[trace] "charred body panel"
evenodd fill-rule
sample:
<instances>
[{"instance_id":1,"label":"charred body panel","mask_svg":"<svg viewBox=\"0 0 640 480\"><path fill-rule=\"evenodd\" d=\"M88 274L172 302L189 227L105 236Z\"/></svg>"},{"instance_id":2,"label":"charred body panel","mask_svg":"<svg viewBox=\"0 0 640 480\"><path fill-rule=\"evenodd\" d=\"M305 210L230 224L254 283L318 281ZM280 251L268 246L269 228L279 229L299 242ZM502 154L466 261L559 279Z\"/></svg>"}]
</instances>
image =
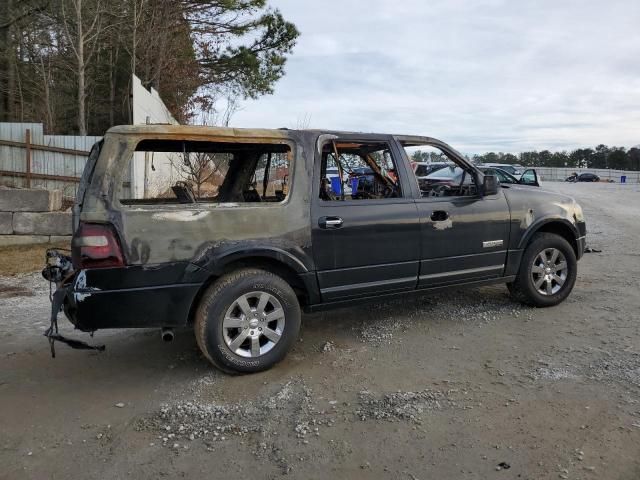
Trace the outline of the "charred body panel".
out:
<instances>
[{"instance_id":1,"label":"charred body panel","mask_svg":"<svg viewBox=\"0 0 640 480\"><path fill-rule=\"evenodd\" d=\"M220 276L244 265L273 270L294 288L305 310L317 310L373 298L456 285L511 282L518 271L523 250L537 231L555 231L573 244L578 259L584 250L585 223L577 213L579 208L571 198L518 186L498 190L497 194L468 198L422 199L417 182L411 182L409 161L400 142L436 145L473 173L476 185L482 185L484 176L451 147L433 138L320 131L254 130L154 125L112 128L104 137L97 161L90 162L91 171L84 175L73 223L112 225L123 250L125 265L113 268L81 268L67 287L66 314L77 327L87 332L105 328L176 326L189 324L204 289ZM124 204L119 200L125 172L138 144L142 141L182 140L187 141L287 145L291 152L289 195L280 203L252 203ZM397 159L403 196L392 201L382 200L362 204L328 205L319 201L320 170L319 145L323 138L386 142ZM344 228L331 231L322 228L322 219L335 216L346 222Z\"/></svg>"},{"instance_id":2,"label":"charred body panel","mask_svg":"<svg viewBox=\"0 0 640 480\"><path fill-rule=\"evenodd\" d=\"M262 241L305 251L304 265L314 265L310 255L309 210L303 206L309 203L308 193L310 189L307 163L312 161L305 149L304 136L280 131L243 131L241 135L234 129L211 129L191 127L155 126L151 127L116 127L107 133L100 160L96 166L80 217L80 221L112 223L123 240L127 264L147 264L196 259L213 242L235 243L247 241ZM293 171L289 198L282 204L217 204L137 205L133 206L123 205L118 201L118 192L130 159L138 141L151 139L169 139L176 138L211 142L222 141L278 143L287 142L293 146ZM218 135L211 135L212 130Z\"/></svg>"},{"instance_id":3,"label":"charred body panel","mask_svg":"<svg viewBox=\"0 0 640 480\"><path fill-rule=\"evenodd\" d=\"M507 275L514 275L518 270L523 251L534 234L538 232L545 231L559 234L571 244L576 254L576 258L580 259L584 253L586 237L586 225L582 217L580 208L571 197L535 188L512 186L504 190L509 206L511 218L509 249L506 272Z\"/></svg>"},{"instance_id":4,"label":"charred body panel","mask_svg":"<svg viewBox=\"0 0 640 480\"><path fill-rule=\"evenodd\" d=\"M146 327L161 323L162 326L185 326L190 306L201 285L209 274L188 262L171 262L165 264L150 266L130 266L122 268L106 268L81 270L75 276L72 284L67 287L65 314L78 329L85 331L92 331L105 328Z\"/></svg>"},{"instance_id":5,"label":"charred body panel","mask_svg":"<svg viewBox=\"0 0 640 480\"><path fill-rule=\"evenodd\" d=\"M94 173L86 178L75 224L82 222L113 225L121 242L127 267L80 270L71 286L65 311L76 326L87 331L109 328L186 325L189 321L193 301L211 277L220 276L234 263L251 259L281 264L296 274L310 301L316 301L314 277L307 274L314 271L309 224L309 203L310 179L307 173L313 162L313 153L307 151L316 135L312 133L271 130L244 130L165 126L135 127L114 127L106 135L100 153L100 160L92 166ZM155 205L123 205L119 200L119 192L130 160L139 141L174 139L209 142L245 142L271 144L287 144L292 150L290 189L287 199L279 204L203 203Z\"/></svg>"},{"instance_id":6,"label":"charred body panel","mask_svg":"<svg viewBox=\"0 0 640 480\"><path fill-rule=\"evenodd\" d=\"M201 284L180 284L149 287L100 291L74 288L66 295L65 313L71 322L80 330L90 332L100 329L121 328L177 327L187 325L190 309L199 291Z\"/></svg>"}]
</instances>

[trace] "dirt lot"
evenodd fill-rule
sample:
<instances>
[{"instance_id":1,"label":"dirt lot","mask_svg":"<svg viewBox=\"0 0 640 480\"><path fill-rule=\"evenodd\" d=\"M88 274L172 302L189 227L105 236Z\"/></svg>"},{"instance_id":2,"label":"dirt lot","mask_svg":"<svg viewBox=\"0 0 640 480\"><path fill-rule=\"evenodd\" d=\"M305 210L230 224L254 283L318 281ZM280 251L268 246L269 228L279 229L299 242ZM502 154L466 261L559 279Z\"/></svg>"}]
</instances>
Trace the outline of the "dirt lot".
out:
<instances>
[{"instance_id":1,"label":"dirt lot","mask_svg":"<svg viewBox=\"0 0 640 480\"><path fill-rule=\"evenodd\" d=\"M58 358L51 360L43 332L48 314L47 286L36 274L0 280L0 479L223 478L387 478L410 479L640 479L640 228L640 188L634 185L546 184L545 188L568 192L582 202L588 222L588 245L603 251L584 255L575 291L563 305L548 309L530 309L511 303L503 286L426 296L304 316L302 338L286 361L267 373L241 377L225 376L212 369L198 352L192 332L178 332L174 343L162 344L157 331L98 332L94 341L107 343L106 353L98 354L58 347Z\"/></svg>"}]
</instances>

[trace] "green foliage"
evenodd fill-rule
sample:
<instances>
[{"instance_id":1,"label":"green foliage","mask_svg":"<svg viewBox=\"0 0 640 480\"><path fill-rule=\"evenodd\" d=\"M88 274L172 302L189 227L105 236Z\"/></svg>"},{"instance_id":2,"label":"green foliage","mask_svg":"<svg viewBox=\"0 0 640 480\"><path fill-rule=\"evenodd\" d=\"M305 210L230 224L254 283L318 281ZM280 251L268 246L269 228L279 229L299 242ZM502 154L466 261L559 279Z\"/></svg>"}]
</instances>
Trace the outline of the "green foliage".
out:
<instances>
[{"instance_id":1,"label":"green foliage","mask_svg":"<svg viewBox=\"0 0 640 480\"><path fill-rule=\"evenodd\" d=\"M439 163L448 161L447 157L440 151L426 151L416 150L412 155L411 160L415 162L424 162Z\"/></svg>"},{"instance_id":2,"label":"green foliage","mask_svg":"<svg viewBox=\"0 0 640 480\"><path fill-rule=\"evenodd\" d=\"M610 151L607 160L608 168L616 169L620 169L622 170L627 169L630 165L630 163L626 153L625 148L613 147Z\"/></svg>"},{"instance_id":3,"label":"green foliage","mask_svg":"<svg viewBox=\"0 0 640 480\"><path fill-rule=\"evenodd\" d=\"M526 167L559 167L582 168L632 170L640 171L640 148L636 147L627 150L623 147L611 147L601 144L594 148L581 148L569 152L565 151L551 152L547 150L522 152L517 155L491 152L480 155L474 155L472 160L476 163L490 163L519 164Z\"/></svg>"},{"instance_id":4,"label":"green foliage","mask_svg":"<svg viewBox=\"0 0 640 480\"><path fill-rule=\"evenodd\" d=\"M1 0L0 5L0 121L43 121L47 131L59 133L77 133L78 127L80 76L84 76L87 125L90 134L101 134L112 125L131 122L131 73L138 75L145 86L157 89L171 112L179 121L187 122L199 111L215 111L218 99L253 98L272 93L276 82L285 74L286 61L299 35L295 25L285 20L280 11L269 8L266 0ZM81 43L84 49L84 68L74 49Z\"/></svg>"}]
</instances>

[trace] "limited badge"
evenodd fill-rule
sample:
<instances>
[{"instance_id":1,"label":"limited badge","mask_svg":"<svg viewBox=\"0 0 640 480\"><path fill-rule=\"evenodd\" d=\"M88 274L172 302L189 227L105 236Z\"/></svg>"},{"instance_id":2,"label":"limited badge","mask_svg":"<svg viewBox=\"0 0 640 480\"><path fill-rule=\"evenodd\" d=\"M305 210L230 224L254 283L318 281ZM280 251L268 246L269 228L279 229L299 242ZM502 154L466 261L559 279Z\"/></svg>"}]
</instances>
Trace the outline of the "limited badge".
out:
<instances>
[{"instance_id":1,"label":"limited badge","mask_svg":"<svg viewBox=\"0 0 640 480\"><path fill-rule=\"evenodd\" d=\"M483 243L483 247L485 248L489 248L501 246L503 245L503 240L493 240L491 241L484 241Z\"/></svg>"}]
</instances>

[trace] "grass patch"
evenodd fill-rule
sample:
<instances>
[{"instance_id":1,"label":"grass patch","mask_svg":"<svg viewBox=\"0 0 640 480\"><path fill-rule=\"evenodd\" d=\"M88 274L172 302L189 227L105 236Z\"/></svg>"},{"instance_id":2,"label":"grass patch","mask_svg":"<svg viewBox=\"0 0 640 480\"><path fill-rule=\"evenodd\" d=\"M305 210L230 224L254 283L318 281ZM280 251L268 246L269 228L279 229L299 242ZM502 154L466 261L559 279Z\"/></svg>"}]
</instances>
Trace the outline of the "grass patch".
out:
<instances>
[{"instance_id":1,"label":"grass patch","mask_svg":"<svg viewBox=\"0 0 640 480\"><path fill-rule=\"evenodd\" d=\"M69 249L70 245L66 242L61 243L26 245L6 246L0 247L0 257L2 260L0 263L0 276L8 276L39 271L45 266L45 251L50 248Z\"/></svg>"}]
</instances>

